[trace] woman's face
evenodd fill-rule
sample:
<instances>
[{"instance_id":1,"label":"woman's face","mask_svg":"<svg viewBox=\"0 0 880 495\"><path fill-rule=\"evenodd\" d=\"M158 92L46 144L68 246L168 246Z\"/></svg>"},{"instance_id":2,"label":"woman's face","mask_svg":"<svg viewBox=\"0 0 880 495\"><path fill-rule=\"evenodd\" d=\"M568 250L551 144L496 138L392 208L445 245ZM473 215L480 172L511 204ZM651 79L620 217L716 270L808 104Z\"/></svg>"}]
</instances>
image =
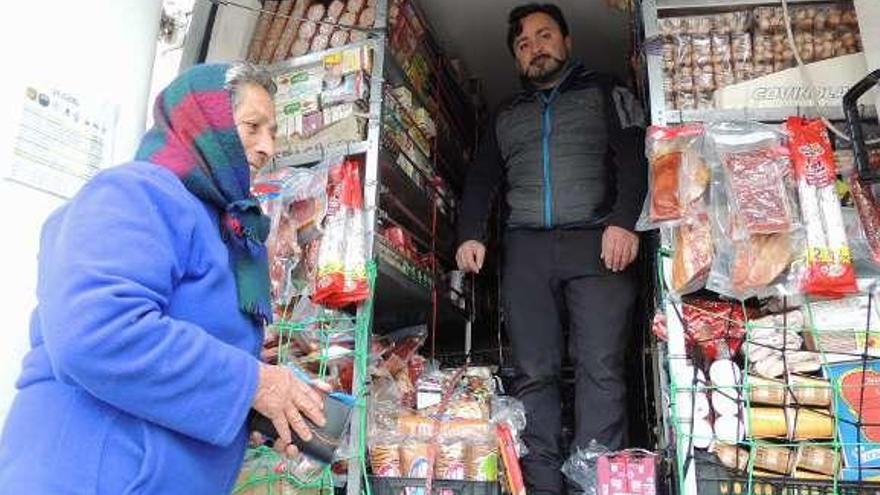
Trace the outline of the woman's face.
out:
<instances>
[{"instance_id":1,"label":"woman's face","mask_svg":"<svg viewBox=\"0 0 880 495\"><path fill-rule=\"evenodd\" d=\"M276 124L274 103L269 93L262 87L256 84L245 84L238 88L237 103L234 109L234 118L239 136L245 150L251 173L254 174L267 164L274 153L275 136L277 128Z\"/></svg>"}]
</instances>

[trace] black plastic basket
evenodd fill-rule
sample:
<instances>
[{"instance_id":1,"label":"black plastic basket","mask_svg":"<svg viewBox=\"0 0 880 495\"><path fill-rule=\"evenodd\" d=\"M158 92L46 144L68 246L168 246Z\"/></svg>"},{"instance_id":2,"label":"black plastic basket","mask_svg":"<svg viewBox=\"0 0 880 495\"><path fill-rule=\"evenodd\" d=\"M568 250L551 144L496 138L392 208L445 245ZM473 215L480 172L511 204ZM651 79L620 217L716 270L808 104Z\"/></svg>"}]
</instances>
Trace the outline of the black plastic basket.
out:
<instances>
[{"instance_id":1,"label":"black plastic basket","mask_svg":"<svg viewBox=\"0 0 880 495\"><path fill-rule=\"evenodd\" d=\"M775 478L753 477L750 491L748 478L742 473L734 472L710 460L712 454L702 453L698 455L695 451L695 458L697 473L697 492L701 495L880 495L880 483L838 482L835 490L834 482L785 478Z\"/></svg>"},{"instance_id":2,"label":"black plastic basket","mask_svg":"<svg viewBox=\"0 0 880 495\"><path fill-rule=\"evenodd\" d=\"M382 477L370 477L370 481L373 495L423 495L426 482L426 479ZM500 495L500 485L496 482L484 482L457 480L443 480L435 479L432 483L432 494L449 493L456 495Z\"/></svg>"}]
</instances>

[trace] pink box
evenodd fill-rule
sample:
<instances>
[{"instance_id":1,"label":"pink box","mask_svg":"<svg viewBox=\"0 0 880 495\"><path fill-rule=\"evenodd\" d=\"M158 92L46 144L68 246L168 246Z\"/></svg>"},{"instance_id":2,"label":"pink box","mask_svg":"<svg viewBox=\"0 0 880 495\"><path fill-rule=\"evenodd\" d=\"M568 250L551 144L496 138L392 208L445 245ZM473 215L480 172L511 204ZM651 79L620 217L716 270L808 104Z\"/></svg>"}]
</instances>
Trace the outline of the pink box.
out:
<instances>
[{"instance_id":1,"label":"pink box","mask_svg":"<svg viewBox=\"0 0 880 495\"><path fill-rule=\"evenodd\" d=\"M656 495L656 454L640 450L629 450L601 456L598 460L597 468L598 495Z\"/></svg>"}]
</instances>

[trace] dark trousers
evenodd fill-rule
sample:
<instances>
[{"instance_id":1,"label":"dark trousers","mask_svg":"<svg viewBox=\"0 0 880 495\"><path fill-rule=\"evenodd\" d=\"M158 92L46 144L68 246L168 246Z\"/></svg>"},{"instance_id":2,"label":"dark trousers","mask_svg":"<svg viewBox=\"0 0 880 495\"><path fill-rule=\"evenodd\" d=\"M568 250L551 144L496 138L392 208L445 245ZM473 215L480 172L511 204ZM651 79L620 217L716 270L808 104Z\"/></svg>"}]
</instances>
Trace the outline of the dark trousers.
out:
<instances>
[{"instance_id":1,"label":"dark trousers","mask_svg":"<svg viewBox=\"0 0 880 495\"><path fill-rule=\"evenodd\" d=\"M508 231L504 243L503 288L507 327L517 376L514 393L524 403L527 413L527 425L523 437L529 452L522 461L529 495L564 493L562 466L560 380L564 348L563 317L568 314L569 343L568 350L575 373L575 437L573 446L586 447L592 439L612 449L624 448L626 432L626 412L625 356L628 331L637 291L632 269L618 274L607 270L600 258L602 230Z\"/></svg>"}]
</instances>

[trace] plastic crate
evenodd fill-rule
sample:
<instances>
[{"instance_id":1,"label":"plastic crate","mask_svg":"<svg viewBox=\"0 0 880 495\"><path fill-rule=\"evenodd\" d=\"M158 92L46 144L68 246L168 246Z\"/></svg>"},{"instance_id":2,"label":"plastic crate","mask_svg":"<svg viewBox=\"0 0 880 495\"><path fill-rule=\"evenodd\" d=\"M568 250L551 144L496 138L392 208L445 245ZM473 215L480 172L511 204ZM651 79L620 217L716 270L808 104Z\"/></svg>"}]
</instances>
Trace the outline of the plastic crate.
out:
<instances>
[{"instance_id":1,"label":"plastic crate","mask_svg":"<svg viewBox=\"0 0 880 495\"><path fill-rule=\"evenodd\" d=\"M735 473L713 462L711 454L703 452L695 452L695 458L697 473L697 491L699 495L876 495L880 495L880 483L872 483L838 482L836 490L832 481L822 481L795 479L753 477L751 491L748 491L749 481L747 477L741 473Z\"/></svg>"},{"instance_id":2,"label":"plastic crate","mask_svg":"<svg viewBox=\"0 0 880 495\"><path fill-rule=\"evenodd\" d=\"M419 495L424 494L426 479L410 478L370 477L370 481L373 495ZM433 495L441 493L459 495L500 495L500 485L496 482L482 482L458 480L444 480L434 479L432 486Z\"/></svg>"}]
</instances>

